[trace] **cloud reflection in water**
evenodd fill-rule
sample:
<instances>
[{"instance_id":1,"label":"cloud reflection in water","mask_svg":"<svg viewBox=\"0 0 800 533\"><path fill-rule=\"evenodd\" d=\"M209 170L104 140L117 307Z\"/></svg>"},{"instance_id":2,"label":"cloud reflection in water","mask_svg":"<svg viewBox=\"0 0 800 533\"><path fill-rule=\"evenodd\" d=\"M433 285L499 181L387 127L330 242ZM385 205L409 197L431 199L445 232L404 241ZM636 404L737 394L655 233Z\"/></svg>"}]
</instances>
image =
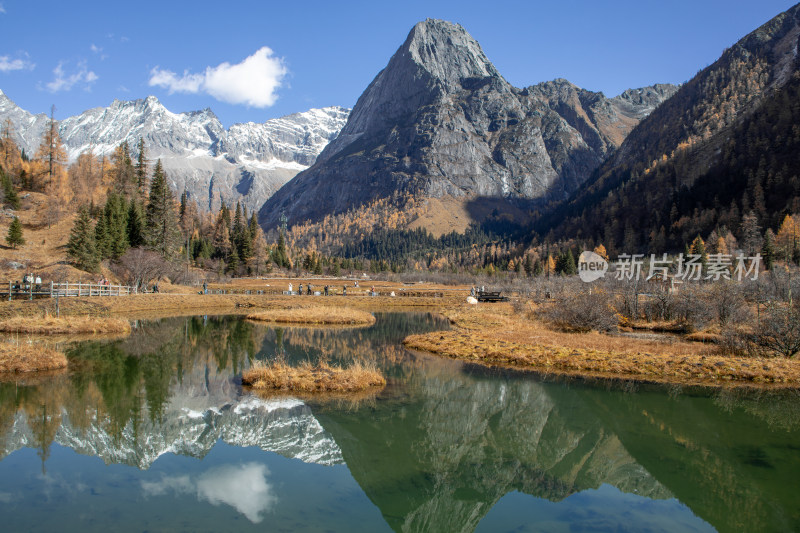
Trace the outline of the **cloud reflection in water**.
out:
<instances>
[{"instance_id":1,"label":"cloud reflection in water","mask_svg":"<svg viewBox=\"0 0 800 533\"><path fill-rule=\"evenodd\" d=\"M254 523L260 523L263 519L262 513L270 511L277 500L272 487L267 481L269 470L264 464L248 463L240 465L229 465L212 468L194 479L187 475L177 476L165 476L159 481L152 482L142 481L141 485L145 496L161 496L171 492L177 494L196 494L199 501L207 501L213 505L228 504Z\"/></svg>"}]
</instances>

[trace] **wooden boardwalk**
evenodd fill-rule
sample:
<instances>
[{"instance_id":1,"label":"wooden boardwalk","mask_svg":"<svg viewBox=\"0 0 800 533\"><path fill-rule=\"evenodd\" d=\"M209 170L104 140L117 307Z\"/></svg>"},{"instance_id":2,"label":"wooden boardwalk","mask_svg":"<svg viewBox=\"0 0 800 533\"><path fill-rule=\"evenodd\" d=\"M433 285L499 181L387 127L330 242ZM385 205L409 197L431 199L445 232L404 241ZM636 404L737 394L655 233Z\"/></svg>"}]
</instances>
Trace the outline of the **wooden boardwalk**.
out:
<instances>
[{"instance_id":1,"label":"wooden boardwalk","mask_svg":"<svg viewBox=\"0 0 800 533\"><path fill-rule=\"evenodd\" d=\"M119 296L125 296L138 293L136 287L118 285L72 282L41 284L24 284L17 282L9 282L0 286L0 299L23 299L69 297Z\"/></svg>"}]
</instances>

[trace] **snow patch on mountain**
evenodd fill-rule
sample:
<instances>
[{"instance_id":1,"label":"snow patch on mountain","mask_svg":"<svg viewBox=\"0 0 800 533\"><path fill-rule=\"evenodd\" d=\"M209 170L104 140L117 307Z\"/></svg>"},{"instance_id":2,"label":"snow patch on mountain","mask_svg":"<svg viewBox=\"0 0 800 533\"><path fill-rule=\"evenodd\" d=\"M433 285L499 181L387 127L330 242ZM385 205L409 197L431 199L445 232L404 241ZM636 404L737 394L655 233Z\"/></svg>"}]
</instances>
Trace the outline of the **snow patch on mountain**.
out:
<instances>
[{"instance_id":1,"label":"snow patch on mountain","mask_svg":"<svg viewBox=\"0 0 800 533\"><path fill-rule=\"evenodd\" d=\"M348 118L350 110L342 107L327 107L294 114L260 123L233 124L227 131L211 109L182 113L170 112L154 95L143 99L128 101L114 100L110 106L94 108L60 122L58 128L71 162L88 150L99 156L111 156L120 143L127 141L134 153L140 138L144 139L147 158L152 162L160 158L174 191L179 194L185 190L204 209L217 209L222 202L230 204L240 201L251 210L257 210L278 189L296 174L312 165L323 148L336 137ZM0 121L10 120L13 126L15 142L31 156L36 153L49 122L45 114L34 115L20 108L0 90Z\"/></svg>"}]
</instances>

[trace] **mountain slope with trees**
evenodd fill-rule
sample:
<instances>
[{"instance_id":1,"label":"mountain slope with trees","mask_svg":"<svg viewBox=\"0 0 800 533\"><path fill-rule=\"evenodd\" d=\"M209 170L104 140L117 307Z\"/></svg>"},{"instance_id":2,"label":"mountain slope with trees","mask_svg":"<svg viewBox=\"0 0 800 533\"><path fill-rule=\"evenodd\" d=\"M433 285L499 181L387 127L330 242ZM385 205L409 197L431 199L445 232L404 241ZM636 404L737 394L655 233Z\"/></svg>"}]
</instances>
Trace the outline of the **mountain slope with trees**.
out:
<instances>
[{"instance_id":1,"label":"mountain slope with trees","mask_svg":"<svg viewBox=\"0 0 800 533\"><path fill-rule=\"evenodd\" d=\"M796 6L768 22L725 51L718 61L701 71L633 130L618 150L568 201L538 222L537 229L552 240L572 238L605 245L610 253L679 250L698 235L722 237L731 234L739 241L745 240L749 225L777 231L787 214L800 212L800 81L798 49L800 42L800 6Z\"/></svg>"}]
</instances>

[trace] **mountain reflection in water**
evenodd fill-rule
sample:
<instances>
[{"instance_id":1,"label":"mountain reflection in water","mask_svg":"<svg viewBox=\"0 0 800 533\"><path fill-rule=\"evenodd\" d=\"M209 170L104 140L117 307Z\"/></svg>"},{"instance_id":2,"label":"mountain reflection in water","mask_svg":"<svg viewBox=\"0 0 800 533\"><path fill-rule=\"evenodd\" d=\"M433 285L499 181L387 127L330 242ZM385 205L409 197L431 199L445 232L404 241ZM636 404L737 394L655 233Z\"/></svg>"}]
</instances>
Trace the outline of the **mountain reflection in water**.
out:
<instances>
[{"instance_id":1,"label":"mountain reflection in water","mask_svg":"<svg viewBox=\"0 0 800 533\"><path fill-rule=\"evenodd\" d=\"M574 528L670 531L800 530L800 499L793 488L800 473L798 399L796 393L721 393L650 386L628 387L564 380L543 380L535 376L485 368L405 351L398 342L408 334L448 327L445 321L425 313L380 313L374 327L350 329L272 328L233 317L192 317L139 323L129 339L107 342L85 342L69 347L70 373L61 376L0 383L0 459L0 469L20 451L35 449L43 470L63 468L60 459L50 459L54 446L142 469L142 476L130 475L126 486L140 495L137 505L149 508L171 501L237 511L253 527L269 518L270 524L291 524L290 529L317 528L344 529L359 511L370 516L365 497L377 508L385 526L398 531L549 530ZM374 359L388 376L388 387L376 398L359 402L302 401L290 398L260 398L242 390L237 375L255 361L277 357L293 362L322 358L337 363ZM289 512L317 494L317 508L328 508L328 519L309 502L304 523L291 521ZM175 462L181 456L203 459L219 448L227 460L212 464ZM309 463L303 467L253 455L253 448ZM0 481L0 509L17 501ZM312 479L331 467L329 484L315 484ZM352 492L342 475L351 476L362 492ZM164 470L144 475L158 460Z\"/></svg>"}]
</instances>

